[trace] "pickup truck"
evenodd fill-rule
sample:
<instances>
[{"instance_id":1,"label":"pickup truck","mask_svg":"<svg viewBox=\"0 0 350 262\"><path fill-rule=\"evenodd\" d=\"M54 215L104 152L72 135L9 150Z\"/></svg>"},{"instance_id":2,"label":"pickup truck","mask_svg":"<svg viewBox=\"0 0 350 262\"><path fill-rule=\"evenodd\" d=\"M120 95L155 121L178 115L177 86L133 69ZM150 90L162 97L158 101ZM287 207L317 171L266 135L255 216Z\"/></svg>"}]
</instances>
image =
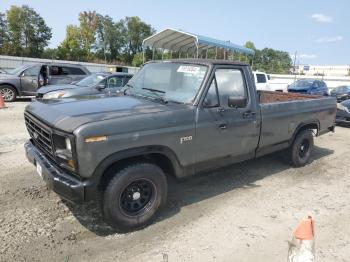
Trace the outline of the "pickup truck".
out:
<instances>
[{"instance_id":1,"label":"pickup truck","mask_svg":"<svg viewBox=\"0 0 350 262\"><path fill-rule=\"evenodd\" d=\"M128 83L124 90L119 96L94 98L90 97L58 100L36 101L27 106L24 114L26 126L31 138L25 145L26 156L31 163L35 165L38 173L49 187L63 198L79 204L85 201L97 200L101 205L104 218L119 231L135 229L144 226L150 222L160 208L166 203L168 187L167 176L181 178L285 149L293 166L300 167L308 164L313 146L313 137L321 135L334 130L336 109L336 98L265 91L257 92L252 72L248 64L228 61L185 59L146 63L142 68Z\"/></svg>"}]
</instances>

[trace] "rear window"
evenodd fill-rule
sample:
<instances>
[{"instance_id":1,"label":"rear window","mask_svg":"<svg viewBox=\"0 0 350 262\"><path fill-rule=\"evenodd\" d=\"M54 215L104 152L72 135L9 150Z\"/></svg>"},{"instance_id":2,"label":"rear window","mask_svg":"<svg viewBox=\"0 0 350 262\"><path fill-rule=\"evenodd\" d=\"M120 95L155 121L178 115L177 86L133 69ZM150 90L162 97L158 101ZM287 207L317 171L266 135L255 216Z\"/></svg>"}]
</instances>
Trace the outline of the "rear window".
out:
<instances>
[{"instance_id":1,"label":"rear window","mask_svg":"<svg viewBox=\"0 0 350 262\"><path fill-rule=\"evenodd\" d=\"M265 74L256 74L257 82L258 83L266 83L266 78Z\"/></svg>"}]
</instances>

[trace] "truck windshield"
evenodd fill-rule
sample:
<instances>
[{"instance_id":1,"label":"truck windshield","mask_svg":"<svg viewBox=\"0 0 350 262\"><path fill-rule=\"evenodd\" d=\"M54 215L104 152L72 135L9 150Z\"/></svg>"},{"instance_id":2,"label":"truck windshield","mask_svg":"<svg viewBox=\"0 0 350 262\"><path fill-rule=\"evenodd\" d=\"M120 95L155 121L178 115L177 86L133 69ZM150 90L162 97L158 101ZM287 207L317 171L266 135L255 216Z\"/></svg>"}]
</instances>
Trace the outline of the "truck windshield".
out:
<instances>
[{"instance_id":1,"label":"truck windshield","mask_svg":"<svg viewBox=\"0 0 350 262\"><path fill-rule=\"evenodd\" d=\"M193 64L189 64L173 62L162 62L160 63L150 63L145 65L128 83L129 89L126 90L126 93L154 98L161 98L165 101L171 101L181 103L192 103L202 83L207 70L207 66Z\"/></svg>"}]
</instances>

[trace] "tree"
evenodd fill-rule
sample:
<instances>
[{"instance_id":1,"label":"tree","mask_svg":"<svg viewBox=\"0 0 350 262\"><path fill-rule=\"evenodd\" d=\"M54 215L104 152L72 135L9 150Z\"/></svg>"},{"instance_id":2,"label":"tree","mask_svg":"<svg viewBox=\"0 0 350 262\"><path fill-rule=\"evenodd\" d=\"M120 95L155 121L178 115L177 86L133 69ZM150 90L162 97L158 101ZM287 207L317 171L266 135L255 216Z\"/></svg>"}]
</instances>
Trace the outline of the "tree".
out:
<instances>
[{"instance_id":1,"label":"tree","mask_svg":"<svg viewBox=\"0 0 350 262\"><path fill-rule=\"evenodd\" d=\"M3 54L5 50L8 43L7 23L5 14L0 12L0 54Z\"/></svg>"},{"instance_id":2,"label":"tree","mask_svg":"<svg viewBox=\"0 0 350 262\"><path fill-rule=\"evenodd\" d=\"M7 20L8 38L11 45L11 49L7 51L11 54L16 55L24 55L37 57L40 56L44 49L48 44L52 36L51 29L46 24L43 18L33 9L25 5L21 7L13 6L7 11Z\"/></svg>"},{"instance_id":3,"label":"tree","mask_svg":"<svg viewBox=\"0 0 350 262\"><path fill-rule=\"evenodd\" d=\"M101 59L103 59L106 61L111 61L119 59L121 49L124 43L124 39L122 33L122 25L119 21L118 23L113 22L112 17L99 15L99 24L97 30L96 56Z\"/></svg>"},{"instance_id":4,"label":"tree","mask_svg":"<svg viewBox=\"0 0 350 262\"><path fill-rule=\"evenodd\" d=\"M132 63L132 60L135 54L142 51L142 41L146 38L155 33L155 31L150 25L143 22L140 18L136 16L137 17L127 17L123 20L120 21L122 25L121 31L122 35L123 33L125 44L123 49L124 53L123 61L129 64Z\"/></svg>"},{"instance_id":5,"label":"tree","mask_svg":"<svg viewBox=\"0 0 350 262\"><path fill-rule=\"evenodd\" d=\"M83 43L81 35L81 32L79 27L74 25L68 25L66 29L66 37L59 47L58 46L57 54L61 59L74 60L80 61L85 60L86 55L88 54L84 51L86 51L83 47Z\"/></svg>"},{"instance_id":6,"label":"tree","mask_svg":"<svg viewBox=\"0 0 350 262\"><path fill-rule=\"evenodd\" d=\"M99 18L98 14L94 11L93 12L89 11L89 12L84 11L79 14L80 28L80 32L82 43L82 47L87 54L90 59L92 56L91 52L94 44L96 40L96 36L97 30L99 23Z\"/></svg>"}]
</instances>

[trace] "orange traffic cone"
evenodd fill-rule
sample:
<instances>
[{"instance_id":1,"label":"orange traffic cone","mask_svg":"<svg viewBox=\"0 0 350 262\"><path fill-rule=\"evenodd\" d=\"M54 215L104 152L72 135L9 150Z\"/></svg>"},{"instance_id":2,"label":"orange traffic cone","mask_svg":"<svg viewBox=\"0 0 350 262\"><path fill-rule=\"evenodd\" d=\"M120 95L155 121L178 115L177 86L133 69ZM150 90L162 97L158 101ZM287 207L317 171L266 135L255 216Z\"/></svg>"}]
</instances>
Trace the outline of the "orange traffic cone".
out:
<instances>
[{"instance_id":1,"label":"orange traffic cone","mask_svg":"<svg viewBox=\"0 0 350 262\"><path fill-rule=\"evenodd\" d=\"M314 252L315 254L314 233L314 221L310 215L308 218L301 221L301 222L297 228L294 233L293 238L289 243L288 262L311 262L315 261L315 257Z\"/></svg>"},{"instance_id":2,"label":"orange traffic cone","mask_svg":"<svg viewBox=\"0 0 350 262\"><path fill-rule=\"evenodd\" d=\"M6 108L3 96L0 94L0 109Z\"/></svg>"}]
</instances>

